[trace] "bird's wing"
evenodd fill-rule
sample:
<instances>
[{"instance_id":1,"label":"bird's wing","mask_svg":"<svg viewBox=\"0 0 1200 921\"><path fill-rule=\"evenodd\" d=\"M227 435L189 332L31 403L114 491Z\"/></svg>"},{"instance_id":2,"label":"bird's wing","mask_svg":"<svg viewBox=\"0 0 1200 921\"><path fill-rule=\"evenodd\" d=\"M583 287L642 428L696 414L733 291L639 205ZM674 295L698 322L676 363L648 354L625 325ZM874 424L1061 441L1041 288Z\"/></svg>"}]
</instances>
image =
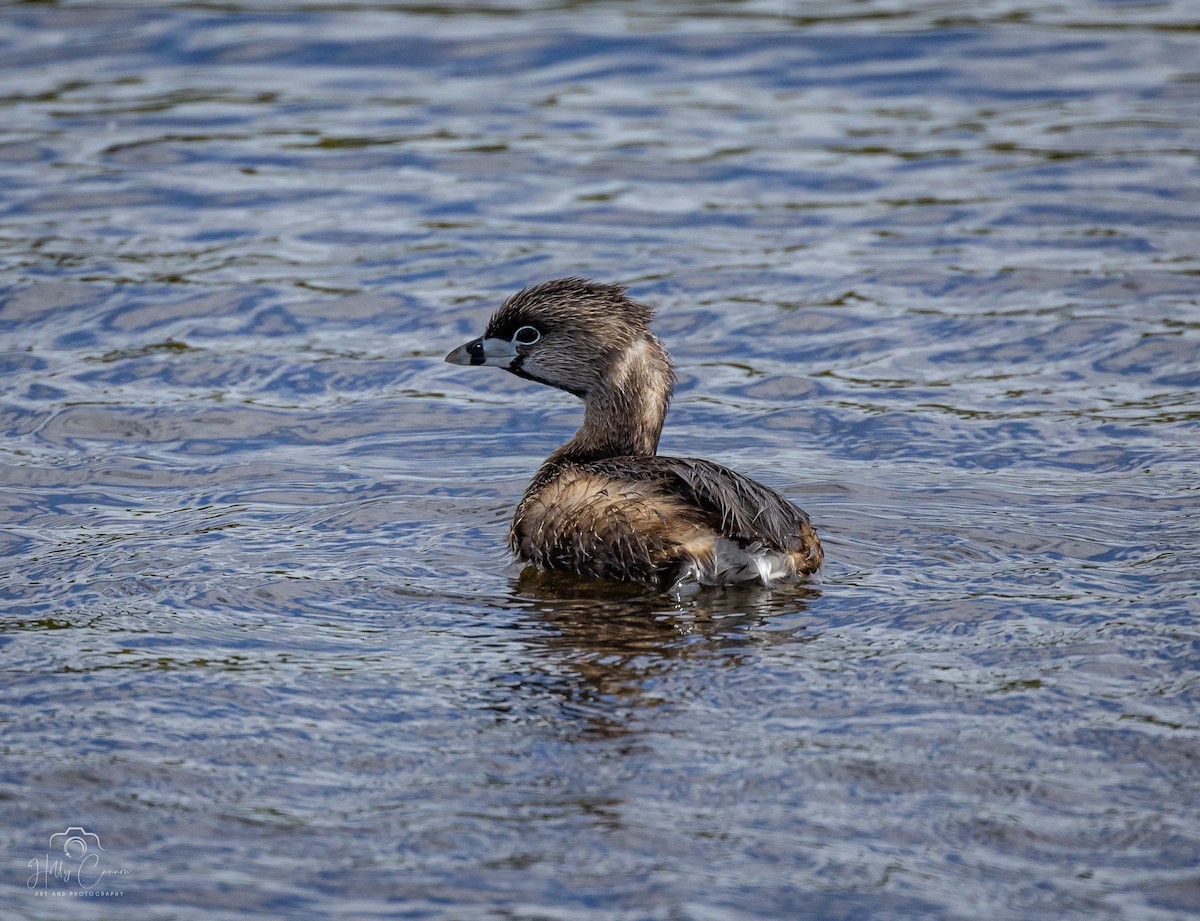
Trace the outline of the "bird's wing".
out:
<instances>
[{"instance_id":1,"label":"bird's wing","mask_svg":"<svg viewBox=\"0 0 1200 921\"><path fill-rule=\"evenodd\" d=\"M808 515L775 490L719 464L701 459L653 455L614 459L614 473L624 477L636 476L661 482L661 488L703 511L712 527L722 535L745 543L760 543L771 549L791 552L803 550L813 529ZM604 460L592 464L598 471L608 472Z\"/></svg>"}]
</instances>

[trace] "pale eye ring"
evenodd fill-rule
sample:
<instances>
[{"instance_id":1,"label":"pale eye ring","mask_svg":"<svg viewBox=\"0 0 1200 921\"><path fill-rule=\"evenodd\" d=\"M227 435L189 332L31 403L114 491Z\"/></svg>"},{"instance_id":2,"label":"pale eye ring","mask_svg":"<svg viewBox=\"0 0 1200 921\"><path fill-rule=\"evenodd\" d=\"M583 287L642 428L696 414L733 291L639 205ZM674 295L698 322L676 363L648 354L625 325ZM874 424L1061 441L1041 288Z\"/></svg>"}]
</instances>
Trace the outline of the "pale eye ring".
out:
<instances>
[{"instance_id":1,"label":"pale eye ring","mask_svg":"<svg viewBox=\"0 0 1200 921\"><path fill-rule=\"evenodd\" d=\"M539 341L542 334L536 327L527 325L519 328L513 335L512 341L520 345L532 345Z\"/></svg>"}]
</instances>

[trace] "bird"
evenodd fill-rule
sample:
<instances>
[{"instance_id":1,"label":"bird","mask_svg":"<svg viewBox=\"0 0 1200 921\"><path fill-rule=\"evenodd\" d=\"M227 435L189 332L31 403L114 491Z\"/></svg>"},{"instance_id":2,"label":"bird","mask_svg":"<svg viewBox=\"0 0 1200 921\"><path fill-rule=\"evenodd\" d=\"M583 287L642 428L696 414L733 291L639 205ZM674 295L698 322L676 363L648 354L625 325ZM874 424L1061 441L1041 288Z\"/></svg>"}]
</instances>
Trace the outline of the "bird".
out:
<instances>
[{"instance_id":1,"label":"bird","mask_svg":"<svg viewBox=\"0 0 1200 921\"><path fill-rule=\"evenodd\" d=\"M482 335L452 350L444 360L454 365L499 367L516 376L565 391L583 400L584 419L573 437L549 455L534 476L514 512L509 533L510 548L519 560L543 571L559 571L590 579L637 583L654 591L683 593L710 586L758 583L768 588L814 575L823 562L823 549L809 516L777 491L712 460L658 455L658 444L676 379L667 349L651 331L652 309L628 296L626 287L574 276L535 283L510 296L491 316Z\"/></svg>"}]
</instances>

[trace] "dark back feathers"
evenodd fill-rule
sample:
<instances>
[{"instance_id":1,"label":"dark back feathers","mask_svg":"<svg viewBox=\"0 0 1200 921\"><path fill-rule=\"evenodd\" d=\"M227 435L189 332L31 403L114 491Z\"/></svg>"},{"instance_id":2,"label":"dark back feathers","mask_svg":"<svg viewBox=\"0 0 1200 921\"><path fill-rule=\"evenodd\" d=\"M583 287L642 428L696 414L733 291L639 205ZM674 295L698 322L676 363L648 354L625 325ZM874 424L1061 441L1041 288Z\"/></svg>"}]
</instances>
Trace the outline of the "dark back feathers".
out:
<instances>
[{"instance_id":1,"label":"dark back feathers","mask_svg":"<svg viewBox=\"0 0 1200 921\"><path fill-rule=\"evenodd\" d=\"M773 489L719 464L703 459L674 457L659 455L643 455L597 460L585 465L587 469L622 479L641 479L658 481L664 491L678 496L707 513L714 531L746 544L760 543L772 550L797 551L803 548L802 534L812 529L809 516Z\"/></svg>"}]
</instances>

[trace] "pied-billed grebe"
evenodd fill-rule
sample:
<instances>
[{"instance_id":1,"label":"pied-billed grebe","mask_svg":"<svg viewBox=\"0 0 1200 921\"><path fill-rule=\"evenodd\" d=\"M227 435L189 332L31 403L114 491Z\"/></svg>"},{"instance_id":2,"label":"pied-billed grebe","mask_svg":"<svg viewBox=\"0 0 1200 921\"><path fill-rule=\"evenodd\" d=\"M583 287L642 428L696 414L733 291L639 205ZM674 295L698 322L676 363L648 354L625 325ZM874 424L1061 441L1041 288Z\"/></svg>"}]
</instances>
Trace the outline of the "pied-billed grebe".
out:
<instances>
[{"instance_id":1,"label":"pied-billed grebe","mask_svg":"<svg viewBox=\"0 0 1200 921\"><path fill-rule=\"evenodd\" d=\"M457 348L445 358L450 364L498 366L520 377L563 389L584 400L585 418L576 435L549 456L531 482L515 512L510 533L511 546L519 558L537 566L597 578L633 581L660 589L758 580L765 584L812 574L820 566L823 553L809 517L776 491L714 462L663 456L655 454L675 379L668 353L649 329L651 309L628 298L624 288L575 277L544 282L524 289L507 300L490 319L484 335Z\"/></svg>"}]
</instances>

